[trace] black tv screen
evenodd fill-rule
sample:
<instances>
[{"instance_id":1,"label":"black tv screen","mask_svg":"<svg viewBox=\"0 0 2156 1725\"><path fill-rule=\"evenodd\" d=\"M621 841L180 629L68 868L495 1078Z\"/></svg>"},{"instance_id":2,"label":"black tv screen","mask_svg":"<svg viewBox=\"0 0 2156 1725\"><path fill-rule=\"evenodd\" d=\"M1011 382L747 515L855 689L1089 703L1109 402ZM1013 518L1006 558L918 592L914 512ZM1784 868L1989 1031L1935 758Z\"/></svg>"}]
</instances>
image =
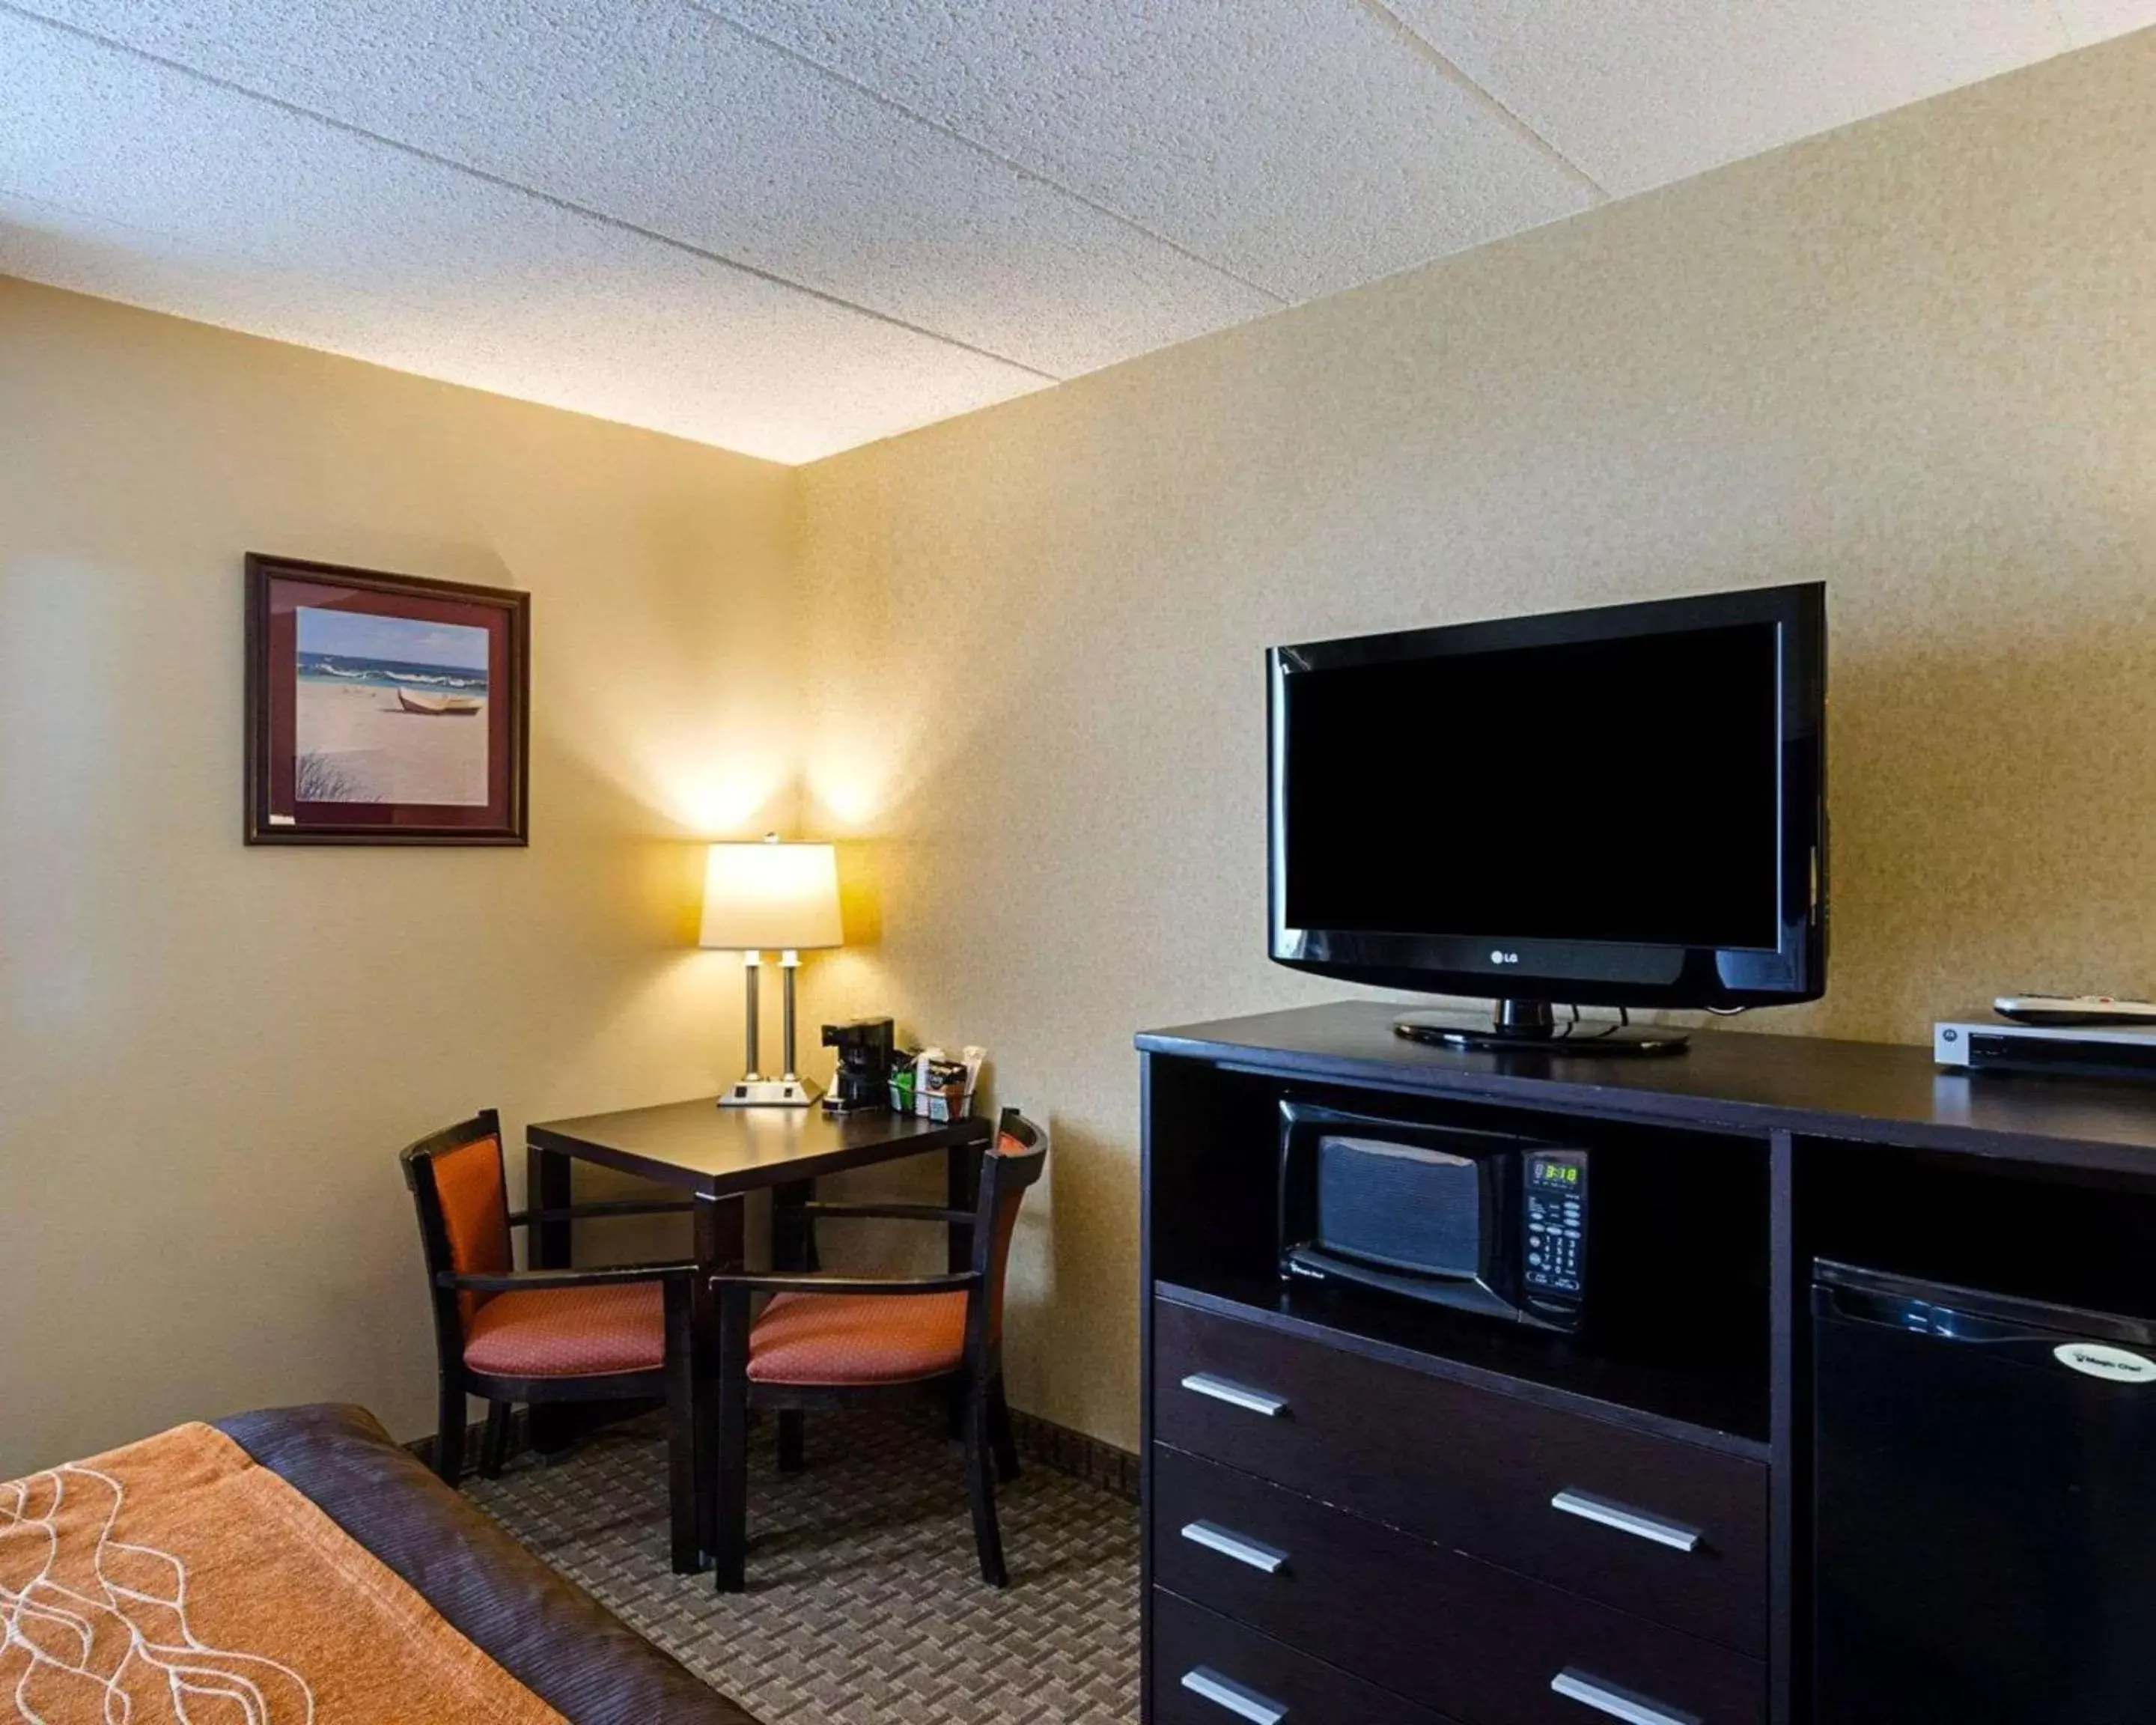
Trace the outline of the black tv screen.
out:
<instances>
[{"instance_id":1,"label":"black tv screen","mask_svg":"<svg viewBox=\"0 0 2156 1725\"><path fill-rule=\"evenodd\" d=\"M1631 639L1537 646L1313 672L1296 682L1289 729L1288 916L1301 927L1773 948L1779 932L1777 667L1774 626L1754 624Z\"/></svg>"},{"instance_id":2,"label":"black tv screen","mask_svg":"<svg viewBox=\"0 0 2156 1725\"><path fill-rule=\"evenodd\" d=\"M1700 1004L1815 994L1823 966L1819 880L1824 843L1820 749L1825 663L1822 591L1810 585L1277 649L1272 656L1273 956L1287 963L1398 985L1603 1004Z\"/></svg>"}]
</instances>

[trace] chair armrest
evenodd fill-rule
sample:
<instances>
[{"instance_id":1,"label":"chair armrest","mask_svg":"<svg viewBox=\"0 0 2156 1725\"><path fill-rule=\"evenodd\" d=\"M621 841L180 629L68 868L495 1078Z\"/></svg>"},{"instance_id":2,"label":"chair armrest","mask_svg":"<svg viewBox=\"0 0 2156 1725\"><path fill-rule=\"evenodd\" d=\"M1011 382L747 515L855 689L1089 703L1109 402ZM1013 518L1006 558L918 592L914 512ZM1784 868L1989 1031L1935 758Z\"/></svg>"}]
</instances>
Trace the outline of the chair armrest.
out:
<instances>
[{"instance_id":1,"label":"chair armrest","mask_svg":"<svg viewBox=\"0 0 2156 1725\"><path fill-rule=\"evenodd\" d=\"M764 1274L727 1272L711 1276L710 1286L719 1294L791 1291L813 1293L890 1295L922 1295L968 1291L980 1286L980 1278L970 1271L909 1277L872 1277L839 1272L803 1272Z\"/></svg>"},{"instance_id":2,"label":"chair armrest","mask_svg":"<svg viewBox=\"0 0 2156 1725\"><path fill-rule=\"evenodd\" d=\"M903 1204L857 1204L818 1202L783 1207L783 1214L801 1215L814 1219L832 1218L850 1219L865 1218L907 1220L970 1226L977 1219L972 1211Z\"/></svg>"},{"instance_id":3,"label":"chair armrest","mask_svg":"<svg viewBox=\"0 0 2156 1725\"><path fill-rule=\"evenodd\" d=\"M543 1222L650 1214L687 1213L695 1208L692 1201L621 1200L513 1212L506 1218L511 1227L521 1227Z\"/></svg>"},{"instance_id":4,"label":"chair armrest","mask_svg":"<svg viewBox=\"0 0 2156 1725\"><path fill-rule=\"evenodd\" d=\"M444 1271L434 1278L439 1286L476 1291L505 1291L583 1286L603 1286L677 1279L687 1281L697 1267L693 1264L673 1263L660 1265L608 1266L578 1270L568 1268L540 1269L491 1274L457 1274Z\"/></svg>"}]
</instances>

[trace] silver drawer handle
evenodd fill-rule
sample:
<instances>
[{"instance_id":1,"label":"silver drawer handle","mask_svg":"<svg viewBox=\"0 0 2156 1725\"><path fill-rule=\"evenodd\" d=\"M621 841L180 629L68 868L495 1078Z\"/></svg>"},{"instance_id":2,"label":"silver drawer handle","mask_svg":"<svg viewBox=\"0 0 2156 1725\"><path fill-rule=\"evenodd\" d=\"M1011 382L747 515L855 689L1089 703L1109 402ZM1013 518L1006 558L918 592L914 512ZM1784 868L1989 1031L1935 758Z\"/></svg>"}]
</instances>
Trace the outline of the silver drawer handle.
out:
<instances>
[{"instance_id":1,"label":"silver drawer handle","mask_svg":"<svg viewBox=\"0 0 2156 1725\"><path fill-rule=\"evenodd\" d=\"M1180 1529L1181 1538L1270 1575L1278 1573L1288 1560L1286 1553L1248 1539L1211 1522L1200 1520L1186 1525Z\"/></svg>"},{"instance_id":2,"label":"silver drawer handle","mask_svg":"<svg viewBox=\"0 0 2156 1725\"><path fill-rule=\"evenodd\" d=\"M1286 1413L1289 1405L1286 1399L1211 1374L1200 1373L1184 1376L1180 1381L1181 1389L1267 1417L1278 1417Z\"/></svg>"},{"instance_id":3,"label":"silver drawer handle","mask_svg":"<svg viewBox=\"0 0 2156 1725\"><path fill-rule=\"evenodd\" d=\"M1677 1710L1568 1667L1551 1681L1550 1687L1555 1693L1631 1725L1705 1725L1699 1716Z\"/></svg>"},{"instance_id":4,"label":"silver drawer handle","mask_svg":"<svg viewBox=\"0 0 2156 1725\"><path fill-rule=\"evenodd\" d=\"M1201 1666L1185 1673L1180 1680L1183 1687L1255 1725L1277 1725L1288 1716L1286 1707Z\"/></svg>"},{"instance_id":5,"label":"silver drawer handle","mask_svg":"<svg viewBox=\"0 0 2156 1725\"><path fill-rule=\"evenodd\" d=\"M1552 1508L1687 1553L1696 1551L1702 1537L1700 1530L1579 1491L1566 1488L1551 1498Z\"/></svg>"}]
</instances>

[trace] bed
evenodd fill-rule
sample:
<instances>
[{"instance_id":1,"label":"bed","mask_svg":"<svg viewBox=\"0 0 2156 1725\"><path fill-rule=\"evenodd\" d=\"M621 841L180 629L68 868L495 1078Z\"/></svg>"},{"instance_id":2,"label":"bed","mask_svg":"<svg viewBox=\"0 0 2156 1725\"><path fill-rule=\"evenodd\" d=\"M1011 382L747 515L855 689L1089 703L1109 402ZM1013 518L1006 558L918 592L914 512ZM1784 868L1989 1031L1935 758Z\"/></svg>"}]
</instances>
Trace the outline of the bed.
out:
<instances>
[{"instance_id":1,"label":"bed","mask_svg":"<svg viewBox=\"0 0 2156 1725\"><path fill-rule=\"evenodd\" d=\"M756 1722L554 1572L439 1480L360 1408L321 1405L253 1412L208 1425L182 1426L139 1444L0 1486L0 1720L18 1716L64 1725L215 1720L220 1725L373 1725L434 1717L497 1725L752 1725Z\"/></svg>"}]
</instances>

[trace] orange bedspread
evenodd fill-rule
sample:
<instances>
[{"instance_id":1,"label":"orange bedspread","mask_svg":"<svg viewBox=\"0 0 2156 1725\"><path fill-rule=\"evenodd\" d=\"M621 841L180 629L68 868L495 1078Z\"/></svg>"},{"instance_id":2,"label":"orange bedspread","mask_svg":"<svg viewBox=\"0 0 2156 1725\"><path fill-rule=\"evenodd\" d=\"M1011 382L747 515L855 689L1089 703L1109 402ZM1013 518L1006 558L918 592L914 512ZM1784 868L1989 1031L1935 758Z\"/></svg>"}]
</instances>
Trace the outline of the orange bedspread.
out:
<instances>
[{"instance_id":1,"label":"orange bedspread","mask_svg":"<svg viewBox=\"0 0 2156 1725\"><path fill-rule=\"evenodd\" d=\"M439 1720L493 1725L562 1725L560 1717L461 1636L417 1594L290 1486L209 1426L192 1423L121 1449L0 1486L0 1720L20 1717L54 1725L377 1725Z\"/></svg>"}]
</instances>

